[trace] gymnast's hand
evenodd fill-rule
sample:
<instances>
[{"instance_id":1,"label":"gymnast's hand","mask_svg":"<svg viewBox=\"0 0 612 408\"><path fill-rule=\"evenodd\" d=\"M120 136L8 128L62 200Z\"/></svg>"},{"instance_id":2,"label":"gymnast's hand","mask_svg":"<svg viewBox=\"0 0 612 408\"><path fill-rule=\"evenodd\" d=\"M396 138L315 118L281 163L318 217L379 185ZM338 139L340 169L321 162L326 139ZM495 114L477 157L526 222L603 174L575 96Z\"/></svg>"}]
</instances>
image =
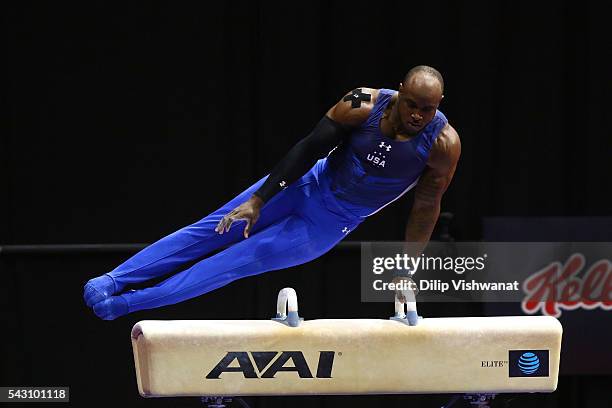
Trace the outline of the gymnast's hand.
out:
<instances>
[{"instance_id":1,"label":"gymnast's hand","mask_svg":"<svg viewBox=\"0 0 612 408\"><path fill-rule=\"evenodd\" d=\"M215 232L222 234L229 231L234 221L246 220L246 225L243 233L245 238L248 238L250 231L259 218L260 210L264 203L263 200L255 195L252 195L250 199L239 206L223 217L215 229Z\"/></svg>"},{"instance_id":2,"label":"gymnast's hand","mask_svg":"<svg viewBox=\"0 0 612 408\"><path fill-rule=\"evenodd\" d=\"M398 301L405 303L406 302L415 302L415 297L418 292L418 286L411 277L405 277L397 276L393 278L392 283L398 284L402 284L410 289L403 290L399 289L395 289L395 295Z\"/></svg>"}]
</instances>

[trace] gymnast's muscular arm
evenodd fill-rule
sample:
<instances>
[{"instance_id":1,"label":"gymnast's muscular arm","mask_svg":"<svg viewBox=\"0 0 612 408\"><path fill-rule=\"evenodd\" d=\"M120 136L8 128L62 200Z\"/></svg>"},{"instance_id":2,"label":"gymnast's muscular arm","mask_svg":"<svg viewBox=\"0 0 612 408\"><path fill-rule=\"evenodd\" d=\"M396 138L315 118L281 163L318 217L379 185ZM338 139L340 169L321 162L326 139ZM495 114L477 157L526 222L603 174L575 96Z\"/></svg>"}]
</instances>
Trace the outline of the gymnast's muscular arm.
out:
<instances>
[{"instance_id":1,"label":"gymnast's muscular arm","mask_svg":"<svg viewBox=\"0 0 612 408\"><path fill-rule=\"evenodd\" d=\"M357 126L366 120L378 94L377 90L362 87L354 90L343 97L318 123L310 134L298 142L274 168L265 182L248 200L237 207L223 217L215 229L220 235L228 231L234 221L246 220L246 225L243 232L244 237L248 238L250 231L259 218L260 210L269 199L303 175L315 164L318 159L324 157L343 140L353 127Z\"/></svg>"},{"instance_id":2,"label":"gymnast's muscular arm","mask_svg":"<svg viewBox=\"0 0 612 408\"><path fill-rule=\"evenodd\" d=\"M406 251L410 257L418 257L423 251L429 240L440 213L441 198L448 187L454 174L461 151L460 139L456 131L450 125L446 125L437 138L431 149L427 167L421 176L416 187L415 198L405 230ZM396 291L396 295L400 301L405 301L404 294L400 291ZM398 282L406 278L397 275L393 281Z\"/></svg>"},{"instance_id":3,"label":"gymnast's muscular arm","mask_svg":"<svg viewBox=\"0 0 612 408\"><path fill-rule=\"evenodd\" d=\"M418 243L414 249L416 253L412 256L419 256L427 244L439 216L441 200L453 177L461 152L461 146L459 136L453 127L447 124L438 136L432 147L427 165L416 186L414 203L410 213L405 232L405 242Z\"/></svg>"}]
</instances>

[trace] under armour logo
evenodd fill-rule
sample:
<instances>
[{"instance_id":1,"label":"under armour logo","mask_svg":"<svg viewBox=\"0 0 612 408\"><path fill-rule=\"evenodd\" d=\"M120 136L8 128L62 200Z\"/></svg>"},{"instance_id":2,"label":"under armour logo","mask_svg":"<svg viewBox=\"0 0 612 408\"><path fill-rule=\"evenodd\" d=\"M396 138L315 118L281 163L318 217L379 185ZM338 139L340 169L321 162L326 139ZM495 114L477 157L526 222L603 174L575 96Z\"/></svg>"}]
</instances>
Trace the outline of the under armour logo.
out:
<instances>
[{"instance_id":1,"label":"under armour logo","mask_svg":"<svg viewBox=\"0 0 612 408\"><path fill-rule=\"evenodd\" d=\"M390 151L392 147L391 145L387 145L383 142L382 141L379 145L380 148L385 148L388 153Z\"/></svg>"},{"instance_id":2,"label":"under armour logo","mask_svg":"<svg viewBox=\"0 0 612 408\"><path fill-rule=\"evenodd\" d=\"M281 188L285 188L286 187L286 183L284 180L280 182L279 185Z\"/></svg>"},{"instance_id":3,"label":"under armour logo","mask_svg":"<svg viewBox=\"0 0 612 408\"><path fill-rule=\"evenodd\" d=\"M347 234L349 231L350 230L346 227L345 226L342 230L343 233Z\"/></svg>"}]
</instances>

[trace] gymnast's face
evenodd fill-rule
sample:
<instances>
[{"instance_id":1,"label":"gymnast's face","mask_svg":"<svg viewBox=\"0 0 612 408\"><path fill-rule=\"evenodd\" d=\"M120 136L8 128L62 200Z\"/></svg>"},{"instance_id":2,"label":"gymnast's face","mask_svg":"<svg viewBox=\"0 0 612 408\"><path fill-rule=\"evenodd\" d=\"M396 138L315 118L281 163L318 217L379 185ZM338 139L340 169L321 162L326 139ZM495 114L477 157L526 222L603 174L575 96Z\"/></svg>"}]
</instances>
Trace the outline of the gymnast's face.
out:
<instances>
[{"instance_id":1,"label":"gymnast's face","mask_svg":"<svg viewBox=\"0 0 612 408\"><path fill-rule=\"evenodd\" d=\"M443 97L442 90L439 82L434 78L428 75L415 74L405 83L400 83L397 102L399 118L404 131L410 135L416 134L424 128L434 117L437 109Z\"/></svg>"}]
</instances>

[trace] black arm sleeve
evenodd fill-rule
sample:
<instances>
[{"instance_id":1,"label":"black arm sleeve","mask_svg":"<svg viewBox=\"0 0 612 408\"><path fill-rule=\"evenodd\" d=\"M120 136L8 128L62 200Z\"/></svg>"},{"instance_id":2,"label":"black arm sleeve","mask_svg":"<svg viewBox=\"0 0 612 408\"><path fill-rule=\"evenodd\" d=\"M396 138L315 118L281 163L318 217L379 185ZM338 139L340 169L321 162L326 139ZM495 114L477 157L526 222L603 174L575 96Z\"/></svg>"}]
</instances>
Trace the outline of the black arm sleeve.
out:
<instances>
[{"instance_id":1,"label":"black arm sleeve","mask_svg":"<svg viewBox=\"0 0 612 408\"><path fill-rule=\"evenodd\" d=\"M348 132L342 125L334 121L325 115L315 127L310 134L298 142L274 168L265 183L254 194L266 202L276 194L307 172L316 162L319 158L323 158L335 147L340 143Z\"/></svg>"}]
</instances>

